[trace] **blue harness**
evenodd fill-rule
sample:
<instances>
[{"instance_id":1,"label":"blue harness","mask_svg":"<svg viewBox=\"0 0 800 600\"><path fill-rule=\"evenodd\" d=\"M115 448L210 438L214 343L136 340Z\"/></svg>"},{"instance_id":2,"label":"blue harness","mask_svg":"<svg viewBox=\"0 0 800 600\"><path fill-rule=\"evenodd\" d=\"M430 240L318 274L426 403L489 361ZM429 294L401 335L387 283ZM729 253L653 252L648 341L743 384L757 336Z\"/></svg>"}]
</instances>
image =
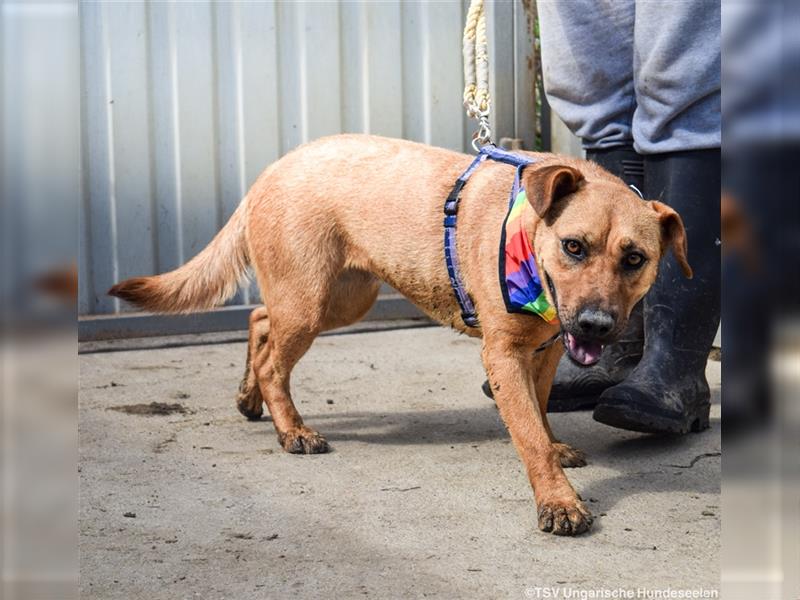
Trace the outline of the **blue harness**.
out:
<instances>
[{"instance_id":1,"label":"blue harness","mask_svg":"<svg viewBox=\"0 0 800 600\"><path fill-rule=\"evenodd\" d=\"M456 236L457 215L461 192L470 177L482 162L492 160L514 166L516 170L509 206L511 208L520 191L520 179L523 168L536 160L520 155L505 151L491 144L482 146L476 157L469 166L457 179L444 204L444 250L447 269L453 292L461 310L461 316L465 324L470 327L479 327L479 322L473 302L465 289L462 277L457 253ZM504 292L507 308L511 312L518 312L508 306L508 295ZM504 249L501 243L500 253L501 261L504 257Z\"/></svg>"}]
</instances>

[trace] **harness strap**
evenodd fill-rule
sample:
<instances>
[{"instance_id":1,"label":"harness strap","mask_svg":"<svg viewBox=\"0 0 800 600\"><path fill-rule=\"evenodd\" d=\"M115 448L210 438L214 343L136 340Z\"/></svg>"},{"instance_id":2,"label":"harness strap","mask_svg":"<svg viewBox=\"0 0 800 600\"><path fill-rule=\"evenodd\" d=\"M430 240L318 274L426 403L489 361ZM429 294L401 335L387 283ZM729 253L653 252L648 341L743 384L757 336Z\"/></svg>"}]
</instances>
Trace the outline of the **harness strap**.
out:
<instances>
[{"instance_id":1,"label":"harness strap","mask_svg":"<svg viewBox=\"0 0 800 600\"><path fill-rule=\"evenodd\" d=\"M492 160L516 167L516 171L512 196L514 198L519 189L521 171L527 165L535 161L530 158L510 152L505 151L491 144L483 145L478 154L466 170L459 176L447 197L444 206L444 250L447 269L452 289L461 310L461 318L468 327L479 327L479 322L473 301L466 291L461 273L457 250L456 228L457 222L457 216L461 193L468 180L478 167L486 160Z\"/></svg>"},{"instance_id":2,"label":"harness strap","mask_svg":"<svg viewBox=\"0 0 800 600\"><path fill-rule=\"evenodd\" d=\"M473 302L464 287L457 252L456 233L457 215L461 191L471 175L487 157L482 151L456 181L447 198L444 205L444 249L446 265L450 282L461 311L461 318L468 327L478 327L479 323Z\"/></svg>"},{"instance_id":3,"label":"harness strap","mask_svg":"<svg viewBox=\"0 0 800 600\"><path fill-rule=\"evenodd\" d=\"M534 349L533 352L534 355L541 352L545 350L554 344L562 335L561 330L547 340Z\"/></svg>"}]
</instances>

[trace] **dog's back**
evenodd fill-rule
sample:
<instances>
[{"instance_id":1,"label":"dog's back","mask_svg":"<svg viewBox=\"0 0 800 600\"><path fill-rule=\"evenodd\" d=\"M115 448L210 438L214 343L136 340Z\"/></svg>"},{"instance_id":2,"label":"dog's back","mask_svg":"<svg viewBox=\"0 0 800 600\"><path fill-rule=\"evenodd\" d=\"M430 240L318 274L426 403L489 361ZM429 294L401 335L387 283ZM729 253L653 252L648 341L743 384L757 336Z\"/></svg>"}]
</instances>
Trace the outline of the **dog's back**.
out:
<instances>
[{"instance_id":1,"label":"dog's back","mask_svg":"<svg viewBox=\"0 0 800 600\"><path fill-rule=\"evenodd\" d=\"M399 288L419 305L431 305L431 286L421 281L433 272L442 271L436 294L444 292L438 306L450 303L447 275L438 265L440 254L441 204L452 182L471 159L465 155L408 141L364 135L337 135L306 143L267 168L254 184L228 222L206 248L179 269L161 275L131 278L112 287L109 293L154 312L183 313L208 309L221 304L235 293L249 266L260 257L263 269L257 271L259 282L268 287L286 273L296 273L299 268L294 262L304 263L307 268L322 254L326 271L352 269L367 271ZM447 319L451 306L436 316Z\"/></svg>"}]
</instances>

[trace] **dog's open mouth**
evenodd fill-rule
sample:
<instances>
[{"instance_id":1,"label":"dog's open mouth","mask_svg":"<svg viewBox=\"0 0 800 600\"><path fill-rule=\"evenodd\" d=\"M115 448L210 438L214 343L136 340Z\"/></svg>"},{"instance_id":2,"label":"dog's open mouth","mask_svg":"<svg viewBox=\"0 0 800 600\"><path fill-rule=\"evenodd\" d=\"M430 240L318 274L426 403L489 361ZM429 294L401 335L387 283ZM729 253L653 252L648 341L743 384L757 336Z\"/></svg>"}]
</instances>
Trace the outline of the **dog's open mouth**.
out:
<instances>
[{"instance_id":1,"label":"dog's open mouth","mask_svg":"<svg viewBox=\"0 0 800 600\"><path fill-rule=\"evenodd\" d=\"M604 345L597 341L581 339L562 329L562 339L568 355L574 362L582 366L591 366L599 361L603 351ZM553 281L545 270L545 279L550 291L555 306L558 307L557 293Z\"/></svg>"},{"instance_id":2,"label":"dog's open mouth","mask_svg":"<svg viewBox=\"0 0 800 600\"><path fill-rule=\"evenodd\" d=\"M566 350L571 359L578 364L584 366L590 366L598 362L602 354L604 346L599 342L590 340L580 339L568 332L564 331L563 335L563 339Z\"/></svg>"}]
</instances>

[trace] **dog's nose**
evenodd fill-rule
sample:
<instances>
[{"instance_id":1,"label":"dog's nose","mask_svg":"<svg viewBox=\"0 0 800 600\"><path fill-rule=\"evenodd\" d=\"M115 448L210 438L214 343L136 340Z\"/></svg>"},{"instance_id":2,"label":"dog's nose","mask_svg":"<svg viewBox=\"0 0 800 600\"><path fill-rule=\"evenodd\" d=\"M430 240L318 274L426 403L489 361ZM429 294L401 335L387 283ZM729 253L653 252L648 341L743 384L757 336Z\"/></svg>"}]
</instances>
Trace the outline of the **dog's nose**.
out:
<instances>
[{"instance_id":1,"label":"dog's nose","mask_svg":"<svg viewBox=\"0 0 800 600\"><path fill-rule=\"evenodd\" d=\"M578 324L582 333L587 337L600 338L608 335L614 327L615 323L614 317L610 313L595 309L584 309L578 316Z\"/></svg>"}]
</instances>

